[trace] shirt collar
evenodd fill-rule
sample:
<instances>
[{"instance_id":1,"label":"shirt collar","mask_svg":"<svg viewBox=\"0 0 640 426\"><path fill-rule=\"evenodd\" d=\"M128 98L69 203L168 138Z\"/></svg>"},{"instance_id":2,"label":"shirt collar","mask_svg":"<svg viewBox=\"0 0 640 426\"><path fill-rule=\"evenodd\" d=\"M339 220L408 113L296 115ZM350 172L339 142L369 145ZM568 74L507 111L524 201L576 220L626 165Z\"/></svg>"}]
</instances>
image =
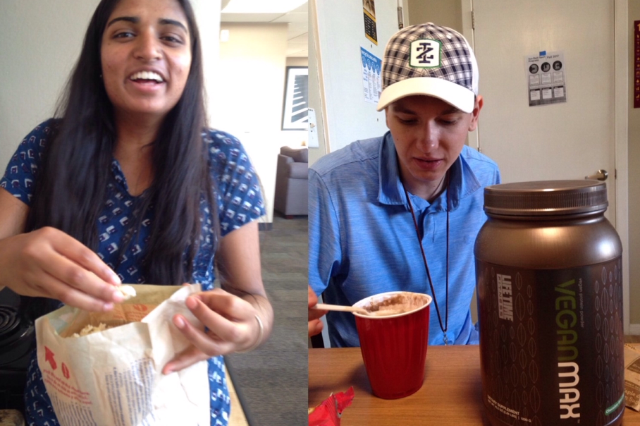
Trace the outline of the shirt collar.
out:
<instances>
[{"instance_id":1,"label":"shirt collar","mask_svg":"<svg viewBox=\"0 0 640 426\"><path fill-rule=\"evenodd\" d=\"M113 158L112 160L111 167L111 171L114 178L117 183L122 186L123 189L128 192L128 185L125 178L124 174L121 168L120 164L117 159Z\"/></svg>"},{"instance_id":2,"label":"shirt collar","mask_svg":"<svg viewBox=\"0 0 640 426\"><path fill-rule=\"evenodd\" d=\"M379 189L378 200L381 204L392 205L404 205L408 208L402 184L399 177L399 169L396 150L394 142L390 132L387 132L383 138L379 154ZM449 199L450 210L455 210L463 199L482 187L472 170L462 156L459 156L450 168ZM444 204L443 199L444 192L431 204L434 206ZM428 207L430 203L420 199L424 203L424 207Z\"/></svg>"}]
</instances>

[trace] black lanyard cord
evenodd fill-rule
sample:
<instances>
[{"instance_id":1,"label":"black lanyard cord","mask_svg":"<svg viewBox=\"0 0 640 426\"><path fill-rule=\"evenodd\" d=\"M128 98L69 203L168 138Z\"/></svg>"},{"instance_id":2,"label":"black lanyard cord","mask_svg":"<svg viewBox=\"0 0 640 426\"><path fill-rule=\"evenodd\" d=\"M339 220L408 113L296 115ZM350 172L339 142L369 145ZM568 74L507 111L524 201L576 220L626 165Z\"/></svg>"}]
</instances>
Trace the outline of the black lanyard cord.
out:
<instances>
[{"instance_id":1,"label":"black lanyard cord","mask_svg":"<svg viewBox=\"0 0 640 426\"><path fill-rule=\"evenodd\" d=\"M446 279L446 303L445 307L446 311L445 316L445 325L443 327L435 292L432 281L424 250L419 232L417 221L412 204L407 191L403 184L404 191L412 216L420 248L430 287L435 305L440 327L444 334L445 344L447 343L446 333L448 329L448 316L449 282L449 180L447 175L446 200Z\"/></svg>"}]
</instances>

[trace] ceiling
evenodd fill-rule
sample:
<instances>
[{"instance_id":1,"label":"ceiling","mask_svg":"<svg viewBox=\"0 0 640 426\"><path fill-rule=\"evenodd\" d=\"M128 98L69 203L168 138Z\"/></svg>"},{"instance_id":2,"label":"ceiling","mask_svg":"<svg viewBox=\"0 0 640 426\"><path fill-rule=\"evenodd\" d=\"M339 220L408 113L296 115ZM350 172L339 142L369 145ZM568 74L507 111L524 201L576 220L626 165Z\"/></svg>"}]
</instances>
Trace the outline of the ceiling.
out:
<instances>
[{"instance_id":1,"label":"ceiling","mask_svg":"<svg viewBox=\"0 0 640 426\"><path fill-rule=\"evenodd\" d=\"M240 23L244 22L257 23L288 23L288 34L287 57L308 57L308 6L306 1L303 5L285 14L276 14L260 13L256 14L246 13L221 13L221 22L227 22ZM224 8L225 3L223 0L222 4Z\"/></svg>"}]
</instances>

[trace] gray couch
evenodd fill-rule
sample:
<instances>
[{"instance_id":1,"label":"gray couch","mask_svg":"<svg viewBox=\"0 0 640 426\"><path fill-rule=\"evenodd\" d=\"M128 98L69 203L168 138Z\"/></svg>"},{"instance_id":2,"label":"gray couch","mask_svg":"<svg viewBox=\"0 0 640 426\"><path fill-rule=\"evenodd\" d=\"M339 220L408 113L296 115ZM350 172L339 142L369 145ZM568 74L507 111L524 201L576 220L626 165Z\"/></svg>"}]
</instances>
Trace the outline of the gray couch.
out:
<instances>
[{"instance_id":1,"label":"gray couch","mask_svg":"<svg viewBox=\"0 0 640 426\"><path fill-rule=\"evenodd\" d=\"M308 215L308 148L295 149L287 147L281 147L278 157L274 209L289 218L295 215Z\"/></svg>"}]
</instances>

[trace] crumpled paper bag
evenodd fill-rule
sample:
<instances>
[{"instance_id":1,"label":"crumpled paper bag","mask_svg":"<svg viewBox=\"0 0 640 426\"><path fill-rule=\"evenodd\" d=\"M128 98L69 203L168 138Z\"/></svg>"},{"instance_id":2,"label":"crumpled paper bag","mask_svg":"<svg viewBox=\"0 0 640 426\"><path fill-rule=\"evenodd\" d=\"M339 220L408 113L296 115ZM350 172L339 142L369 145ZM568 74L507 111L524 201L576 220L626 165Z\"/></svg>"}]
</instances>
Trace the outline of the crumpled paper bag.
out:
<instances>
[{"instance_id":1,"label":"crumpled paper bag","mask_svg":"<svg viewBox=\"0 0 640 426\"><path fill-rule=\"evenodd\" d=\"M625 384L625 402L626 406L640 412L640 344L624 344Z\"/></svg>"},{"instance_id":2,"label":"crumpled paper bag","mask_svg":"<svg viewBox=\"0 0 640 426\"><path fill-rule=\"evenodd\" d=\"M66 306L36 320L37 352L38 364L42 372L44 383L61 426L108 425L112 426L163 425L169 426L210 425L210 395L207 361L201 361L185 369L165 376L161 372L164 365L176 355L188 347L190 343L171 322L173 315L180 312L193 324L202 325L184 304L188 296L201 290L200 285L174 286L134 285L138 296L115 306L113 311L105 313L93 313ZM89 323L97 327L101 322L114 328L80 337L71 337Z\"/></svg>"}]
</instances>

